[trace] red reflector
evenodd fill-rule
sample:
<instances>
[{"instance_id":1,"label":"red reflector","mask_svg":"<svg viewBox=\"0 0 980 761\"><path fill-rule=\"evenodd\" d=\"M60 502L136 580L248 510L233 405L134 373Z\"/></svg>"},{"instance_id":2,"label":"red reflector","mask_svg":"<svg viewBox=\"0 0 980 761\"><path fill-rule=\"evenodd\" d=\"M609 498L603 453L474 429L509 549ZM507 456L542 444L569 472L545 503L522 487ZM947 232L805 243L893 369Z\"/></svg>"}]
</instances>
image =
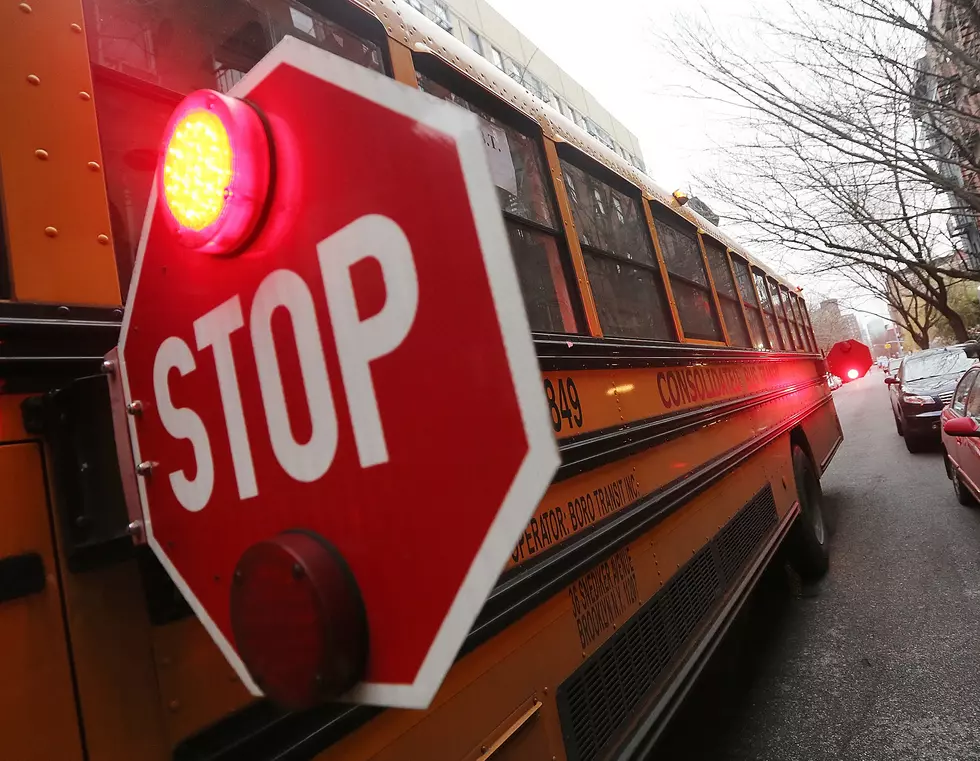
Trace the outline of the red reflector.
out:
<instances>
[{"instance_id":1,"label":"red reflector","mask_svg":"<svg viewBox=\"0 0 980 761\"><path fill-rule=\"evenodd\" d=\"M231 622L237 649L256 683L270 698L291 708L303 708L340 696L362 679L366 662L368 639L365 609L355 580L345 561L331 545L315 534L291 530L253 546L243 554L236 568L231 594Z\"/></svg>"},{"instance_id":2,"label":"red reflector","mask_svg":"<svg viewBox=\"0 0 980 761\"><path fill-rule=\"evenodd\" d=\"M263 212L269 191L270 173L270 146L262 120L253 108L242 101L208 90L199 90L187 96L175 110L167 127L157 180L159 197L181 242L190 248L218 254L233 252L250 236Z\"/></svg>"}]
</instances>

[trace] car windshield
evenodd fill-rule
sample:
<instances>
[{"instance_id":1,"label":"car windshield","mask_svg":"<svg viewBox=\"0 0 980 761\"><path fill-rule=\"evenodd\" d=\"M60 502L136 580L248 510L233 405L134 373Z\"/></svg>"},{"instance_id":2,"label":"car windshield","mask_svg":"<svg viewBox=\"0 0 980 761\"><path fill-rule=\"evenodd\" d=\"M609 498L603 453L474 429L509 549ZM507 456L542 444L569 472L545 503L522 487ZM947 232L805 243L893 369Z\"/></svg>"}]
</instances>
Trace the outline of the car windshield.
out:
<instances>
[{"instance_id":1,"label":"car windshield","mask_svg":"<svg viewBox=\"0 0 980 761\"><path fill-rule=\"evenodd\" d=\"M907 382L964 371L974 364L974 360L958 349L926 354L906 359L903 371L903 381Z\"/></svg>"}]
</instances>

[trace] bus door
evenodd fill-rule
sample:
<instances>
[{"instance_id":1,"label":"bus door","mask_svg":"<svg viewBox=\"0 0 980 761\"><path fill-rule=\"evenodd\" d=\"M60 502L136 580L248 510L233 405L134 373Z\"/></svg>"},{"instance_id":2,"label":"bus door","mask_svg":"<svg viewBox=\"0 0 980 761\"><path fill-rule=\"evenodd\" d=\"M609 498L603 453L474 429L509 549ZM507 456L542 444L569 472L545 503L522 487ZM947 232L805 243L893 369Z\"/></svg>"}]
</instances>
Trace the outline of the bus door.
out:
<instances>
[{"instance_id":1,"label":"bus door","mask_svg":"<svg viewBox=\"0 0 980 761\"><path fill-rule=\"evenodd\" d=\"M20 761L74 761L83 757L60 579L54 547L53 529L40 446L4 430L6 440L21 439L22 443L0 443L0 478L4 491L0 506L0 682L0 739L3 757ZM3 423L12 423L20 417L3 415Z\"/></svg>"}]
</instances>

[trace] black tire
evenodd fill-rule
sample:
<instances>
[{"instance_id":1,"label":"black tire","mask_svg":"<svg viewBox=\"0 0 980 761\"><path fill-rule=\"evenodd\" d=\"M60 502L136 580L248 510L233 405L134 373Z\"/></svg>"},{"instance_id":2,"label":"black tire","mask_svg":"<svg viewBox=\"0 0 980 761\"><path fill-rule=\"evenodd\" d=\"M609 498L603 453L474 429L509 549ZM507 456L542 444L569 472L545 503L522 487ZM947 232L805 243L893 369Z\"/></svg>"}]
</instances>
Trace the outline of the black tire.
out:
<instances>
[{"instance_id":1,"label":"black tire","mask_svg":"<svg viewBox=\"0 0 980 761\"><path fill-rule=\"evenodd\" d=\"M906 434L904 438L907 449L909 453L921 453L925 448L925 441L919 436L910 434Z\"/></svg>"},{"instance_id":2,"label":"black tire","mask_svg":"<svg viewBox=\"0 0 980 761\"><path fill-rule=\"evenodd\" d=\"M897 434L901 437L904 436L903 426L902 428L901 422L898 417L893 415L895 422Z\"/></svg>"},{"instance_id":3,"label":"black tire","mask_svg":"<svg viewBox=\"0 0 980 761\"><path fill-rule=\"evenodd\" d=\"M823 513L823 501L820 483L813 465L803 449L797 445L793 445L792 450L793 465L801 511L787 537L788 560L805 583L811 583L823 577L829 569L828 529Z\"/></svg>"},{"instance_id":4,"label":"black tire","mask_svg":"<svg viewBox=\"0 0 980 761\"><path fill-rule=\"evenodd\" d=\"M955 466L950 466L951 478L954 492L959 503L964 506L971 507L977 506L976 499L970 490L961 481Z\"/></svg>"}]
</instances>

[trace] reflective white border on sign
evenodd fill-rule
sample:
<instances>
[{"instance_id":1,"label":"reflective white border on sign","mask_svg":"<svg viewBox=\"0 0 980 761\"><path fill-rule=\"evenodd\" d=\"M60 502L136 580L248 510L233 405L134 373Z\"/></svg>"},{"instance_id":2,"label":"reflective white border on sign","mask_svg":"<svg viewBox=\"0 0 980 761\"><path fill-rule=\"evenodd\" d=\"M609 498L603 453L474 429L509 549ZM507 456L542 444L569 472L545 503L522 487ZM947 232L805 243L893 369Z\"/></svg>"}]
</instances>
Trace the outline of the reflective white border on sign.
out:
<instances>
[{"instance_id":1,"label":"reflective white border on sign","mask_svg":"<svg viewBox=\"0 0 980 761\"><path fill-rule=\"evenodd\" d=\"M540 374L516 272L493 183L486 160L478 118L455 105L425 94L288 35L231 89L229 95L242 98L284 63L452 137L456 142L483 258L528 443L528 452L506 494L501 507L473 561L419 671L412 684L360 683L345 698L351 702L397 707L424 708L430 704L478 614L493 587L520 531L524 528L544 494L560 461L547 409L541 398ZM216 626L153 537L144 484L141 478L139 485L148 544L250 692L262 695L233 647ZM151 192L127 304L134 304L156 197L155 189ZM126 309L119 352L123 386L127 403L132 401L125 366L125 349L131 310ZM135 462L141 462L135 419L129 418Z\"/></svg>"}]
</instances>

